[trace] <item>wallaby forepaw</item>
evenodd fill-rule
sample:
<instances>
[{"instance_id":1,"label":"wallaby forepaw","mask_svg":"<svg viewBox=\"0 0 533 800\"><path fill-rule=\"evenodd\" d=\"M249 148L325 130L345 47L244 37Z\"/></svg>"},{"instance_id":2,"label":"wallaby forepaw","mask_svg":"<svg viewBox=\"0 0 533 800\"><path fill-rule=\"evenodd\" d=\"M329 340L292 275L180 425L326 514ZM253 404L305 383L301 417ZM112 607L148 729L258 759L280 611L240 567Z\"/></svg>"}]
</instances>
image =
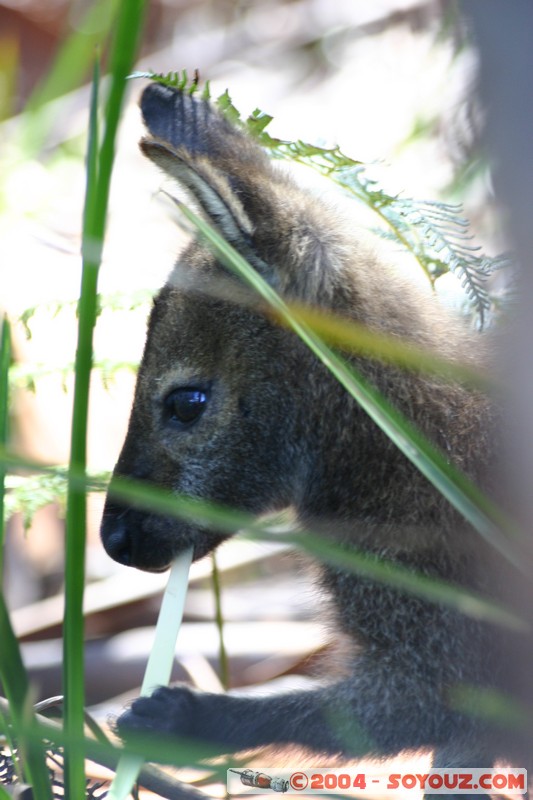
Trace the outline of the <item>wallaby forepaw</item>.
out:
<instances>
[{"instance_id":1,"label":"wallaby forepaw","mask_svg":"<svg viewBox=\"0 0 533 800\"><path fill-rule=\"evenodd\" d=\"M115 725L118 735L123 739L127 739L129 734L133 732L154 731L162 734L171 733L178 736L186 736L192 733L192 715L193 693L186 686L181 687L160 687L154 691L152 695L136 699L128 709L121 714Z\"/></svg>"}]
</instances>

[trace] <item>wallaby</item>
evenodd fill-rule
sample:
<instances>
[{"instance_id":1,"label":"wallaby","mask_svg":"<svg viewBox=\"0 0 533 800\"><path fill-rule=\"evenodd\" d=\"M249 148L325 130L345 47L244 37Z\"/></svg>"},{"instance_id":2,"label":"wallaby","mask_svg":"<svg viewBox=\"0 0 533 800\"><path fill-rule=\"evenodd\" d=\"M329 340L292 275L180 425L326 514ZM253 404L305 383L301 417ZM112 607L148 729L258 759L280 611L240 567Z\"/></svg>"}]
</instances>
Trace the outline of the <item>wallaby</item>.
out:
<instances>
[{"instance_id":1,"label":"wallaby","mask_svg":"<svg viewBox=\"0 0 533 800\"><path fill-rule=\"evenodd\" d=\"M174 271L154 301L126 440L113 474L143 480L175 492L259 514L292 506L302 527L322 533L343 548L353 548L519 608L525 580L438 493L293 333L270 320L203 242L195 239L178 259ZM387 756L409 749L433 749L435 767L491 767L496 759L510 759L517 767L531 765L531 749L525 728L484 712L483 697L472 691L465 710L464 691L480 689L509 693L523 704L529 693L531 638L338 567L319 564L316 580L332 606L331 625L347 642L340 677L326 681L320 689L254 697L200 693L183 686L157 689L151 697L138 699L118 720L118 730L148 729L210 741L229 751L272 745L300 745L322 755L354 757L364 754ZM482 337L468 330L363 246L335 211L273 164L257 143L206 101L154 82L142 94L141 109L149 135L140 142L141 151L187 191L206 217L285 299L337 313L375 330L430 349L443 358L477 364L484 359ZM494 411L483 394L460 384L353 355L349 357L365 377L472 479L489 491L497 452ZM108 554L123 564L147 570L164 570L178 553L191 545L198 560L228 537L224 533L123 505L107 498L101 533Z\"/></svg>"}]
</instances>

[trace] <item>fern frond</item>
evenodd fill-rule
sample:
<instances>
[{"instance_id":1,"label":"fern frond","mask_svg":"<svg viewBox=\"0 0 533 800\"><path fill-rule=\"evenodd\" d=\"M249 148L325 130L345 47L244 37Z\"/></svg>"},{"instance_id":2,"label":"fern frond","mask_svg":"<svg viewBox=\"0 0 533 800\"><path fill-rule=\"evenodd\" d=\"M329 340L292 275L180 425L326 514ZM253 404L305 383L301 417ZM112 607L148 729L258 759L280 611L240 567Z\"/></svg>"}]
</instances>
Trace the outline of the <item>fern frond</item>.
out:
<instances>
[{"instance_id":1,"label":"fern frond","mask_svg":"<svg viewBox=\"0 0 533 800\"><path fill-rule=\"evenodd\" d=\"M148 71L136 71L128 76L128 79L146 78L181 91L186 91L190 94L196 93L199 89L199 73L195 69L194 77L190 79L186 70L174 72L170 72L166 74L158 73L150 70ZM206 100L210 100L209 82L207 80L202 95L202 99Z\"/></svg>"},{"instance_id":2,"label":"fern frond","mask_svg":"<svg viewBox=\"0 0 533 800\"><path fill-rule=\"evenodd\" d=\"M155 291L151 289L140 289L130 292L118 292L97 295L97 317L104 311L108 310L115 311L131 311L150 303ZM37 314L44 313L54 318L64 311L76 312L78 300L61 300L41 304L27 308L19 315L18 320L22 325L28 340L32 338L31 322Z\"/></svg>"},{"instance_id":3,"label":"fern frond","mask_svg":"<svg viewBox=\"0 0 533 800\"><path fill-rule=\"evenodd\" d=\"M46 472L28 475L10 475L5 482L8 492L6 496L6 515L7 519L20 512L25 532L31 527L35 514L42 508L52 503L57 503L63 514L65 508L67 493L67 466L58 466ZM111 473L89 470L88 473L95 485L102 486L96 491L103 491L110 478Z\"/></svg>"},{"instance_id":4,"label":"fern frond","mask_svg":"<svg viewBox=\"0 0 533 800\"><path fill-rule=\"evenodd\" d=\"M36 512L47 505L58 502L63 512L66 500L67 470L64 466L51 473L27 476L12 475L7 479L6 512L8 519L16 513L21 513L24 530L28 531L31 526Z\"/></svg>"},{"instance_id":5,"label":"fern frond","mask_svg":"<svg viewBox=\"0 0 533 800\"><path fill-rule=\"evenodd\" d=\"M69 387L69 380L74 373L74 362L62 365L46 364L39 363L35 364L16 364L10 369L9 380L11 387L35 393L40 379L51 376L60 379L62 389L66 393ZM126 370L135 374L139 363L131 361L122 361L107 359L94 359L92 371L100 374L100 378L105 389L108 390L110 385L114 380L118 372Z\"/></svg>"},{"instance_id":6,"label":"fern frond","mask_svg":"<svg viewBox=\"0 0 533 800\"><path fill-rule=\"evenodd\" d=\"M274 157L287 158L312 167L333 181L372 210L387 224L395 239L411 252L422 268L432 286L441 275L451 272L457 276L478 319L480 329L485 325L492 302L487 286L487 279L495 270L510 264L508 256L500 255L494 258L481 254L481 248L473 244L473 237L469 232L469 223L462 215L461 206L434 201L420 201L400 195L392 195L385 192L369 174L370 167L345 156L338 148L326 149L300 142L286 142L269 138L261 143L271 149Z\"/></svg>"}]
</instances>

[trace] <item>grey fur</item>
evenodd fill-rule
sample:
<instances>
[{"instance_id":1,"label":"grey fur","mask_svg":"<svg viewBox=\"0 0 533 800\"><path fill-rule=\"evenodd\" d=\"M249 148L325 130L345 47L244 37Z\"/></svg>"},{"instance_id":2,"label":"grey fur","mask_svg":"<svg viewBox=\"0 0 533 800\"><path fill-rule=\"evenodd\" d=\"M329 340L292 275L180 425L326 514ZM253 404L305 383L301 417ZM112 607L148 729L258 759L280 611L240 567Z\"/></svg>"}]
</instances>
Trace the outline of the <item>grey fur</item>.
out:
<instances>
[{"instance_id":1,"label":"grey fur","mask_svg":"<svg viewBox=\"0 0 533 800\"><path fill-rule=\"evenodd\" d=\"M181 256L153 308L129 428L114 474L147 480L168 489L258 513L293 505L302 524L319 530L345 547L356 547L524 609L527 585L464 521L384 435L293 334L276 326L251 306L226 299L244 291L201 243L193 242ZM324 755L395 754L405 749L432 748L440 766L490 766L496 758L510 758L519 766L531 765L530 733L457 712L452 703L454 686L490 687L530 703L531 639L474 620L455 611L332 567L320 566L317 580L332 602L334 623L351 644L339 679L326 682L321 690L250 699L197 693L183 687L158 689L151 698L140 699L118 720L119 731L149 728L207 740L226 750L285 744L302 745ZM335 311L374 329L435 350L442 357L475 363L484 358L481 341L365 250L335 212L293 184L258 147L205 102L154 83L145 90L140 106L150 135L141 142L143 152L183 186L203 212L284 297ZM464 387L357 357L352 358L364 375L476 482L490 490L489 464L495 461L494 415L487 398ZM178 552L192 544L198 559L224 540L222 534L119 505L107 499L101 535L111 557L142 569L163 569ZM209 400L197 422L181 427L167 415L168 395L183 386L204 390ZM228 294L216 298L208 289L214 283Z\"/></svg>"}]
</instances>

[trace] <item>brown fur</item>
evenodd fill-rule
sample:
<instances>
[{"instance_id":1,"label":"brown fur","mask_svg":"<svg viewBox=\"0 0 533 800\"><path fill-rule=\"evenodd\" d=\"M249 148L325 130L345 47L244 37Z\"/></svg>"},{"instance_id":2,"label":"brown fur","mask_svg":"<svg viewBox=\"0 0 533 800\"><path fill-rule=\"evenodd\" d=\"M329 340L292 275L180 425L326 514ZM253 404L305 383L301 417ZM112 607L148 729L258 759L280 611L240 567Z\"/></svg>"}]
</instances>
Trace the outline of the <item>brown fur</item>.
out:
<instances>
[{"instance_id":1,"label":"brown fur","mask_svg":"<svg viewBox=\"0 0 533 800\"><path fill-rule=\"evenodd\" d=\"M176 492L263 514L292 504L301 523L341 543L495 598L509 600L506 589L520 580L387 438L298 339L250 307L226 299L244 291L202 243L194 242L181 256L153 308L127 437L115 474L146 480ZM524 694L531 641L391 587L330 566L319 567L319 583L331 599L337 626L354 645L344 664L345 677L314 692L300 692L260 699L193 693L185 687L158 690L151 698L138 700L119 721L119 729L150 728L210 740L226 750L285 743L303 745L323 753L391 755L408 748L433 748L438 766L491 766L496 757L513 757L521 767L531 751L522 732L456 711L452 701L454 688L465 684ZM481 358L481 343L393 271L369 254L330 208L298 188L268 160L258 146L233 127L208 104L154 83L143 93L142 110L150 135L140 143L144 153L189 191L202 212L285 298L332 310L378 330L431 349L443 357L475 363ZM485 397L460 385L354 357L356 367L470 477L488 489L488 466L495 458L493 411ZM197 559L219 544L223 535L186 523L118 505L109 498L101 531L106 549L115 559L142 569L164 569L178 552L192 544ZM172 418L170 398L184 389L205 392L205 410L187 426ZM225 291L217 298L208 287L223 282Z\"/></svg>"}]
</instances>

